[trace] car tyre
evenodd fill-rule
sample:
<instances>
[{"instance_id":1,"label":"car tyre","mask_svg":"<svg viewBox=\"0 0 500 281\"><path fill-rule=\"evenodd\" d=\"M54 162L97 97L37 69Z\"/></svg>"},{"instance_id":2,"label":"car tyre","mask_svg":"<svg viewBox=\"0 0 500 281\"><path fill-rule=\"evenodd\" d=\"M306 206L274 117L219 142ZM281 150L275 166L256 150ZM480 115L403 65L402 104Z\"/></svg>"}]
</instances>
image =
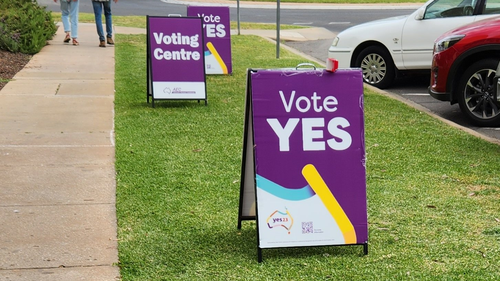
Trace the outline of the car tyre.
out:
<instances>
[{"instance_id":1,"label":"car tyre","mask_svg":"<svg viewBox=\"0 0 500 281\"><path fill-rule=\"evenodd\" d=\"M381 89L386 88L391 85L395 77L395 67L392 59L390 55L384 48L377 46L370 46L361 51L357 57L355 63L355 67L360 67L362 70L364 82L365 82Z\"/></svg>"},{"instance_id":2,"label":"car tyre","mask_svg":"<svg viewBox=\"0 0 500 281\"><path fill-rule=\"evenodd\" d=\"M476 62L469 66L464 72L459 81L457 96L460 108L463 114L465 114L472 123L479 126L496 126L500 125L500 101L497 95L494 78L499 61L499 59L485 59Z\"/></svg>"}]
</instances>

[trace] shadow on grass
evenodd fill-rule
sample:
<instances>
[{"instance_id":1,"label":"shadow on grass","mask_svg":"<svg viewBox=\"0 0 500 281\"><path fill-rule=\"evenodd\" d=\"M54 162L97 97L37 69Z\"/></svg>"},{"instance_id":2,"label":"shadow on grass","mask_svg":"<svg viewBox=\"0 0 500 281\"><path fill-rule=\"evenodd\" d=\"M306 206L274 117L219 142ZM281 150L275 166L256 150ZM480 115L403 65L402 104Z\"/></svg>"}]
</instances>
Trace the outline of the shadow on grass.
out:
<instances>
[{"instance_id":1,"label":"shadow on grass","mask_svg":"<svg viewBox=\"0 0 500 281\"><path fill-rule=\"evenodd\" d=\"M345 257L360 257L364 256L363 249L363 245L339 245L335 246L324 246L302 247L287 248L269 249L263 249L262 255L264 261L268 260L283 259L293 258L296 259L309 258L315 256L319 258L324 257L342 256Z\"/></svg>"},{"instance_id":2,"label":"shadow on grass","mask_svg":"<svg viewBox=\"0 0 500 281\"><path fill-rule=\"evenodd\" d=\"M203 100L155 100L154 104L155 108L185 108L197 106L205 106L205 101ZM145 103L143 104L149 107L152 107L152 103L151 98L149 102L150 103Z\"/></svg>"},{"instance_id":3,"label":"shadow on grass","mask_svg":"<svg viewBox=\"0 0 500 281\"><path fill-rule=\"evenodd\" d=\"M204 240L218 241L219 245L217 250L219 254L228 258L233 258L237 260L242 259L258 262L258 250L257 231L255 227L255 222L243 222L242 229L237 229L235 223L233 231L225 231L216 233L216 237L207 237L214 234L214 232L207 232ZM297 259L314 257L323 258L338 256L349 257L364 257L364 251L363 245L338 245L334 246L324 246L302 247L278 248L262 249L263 261L267 261L289 259Z\"/></svg>"}]
</instances>

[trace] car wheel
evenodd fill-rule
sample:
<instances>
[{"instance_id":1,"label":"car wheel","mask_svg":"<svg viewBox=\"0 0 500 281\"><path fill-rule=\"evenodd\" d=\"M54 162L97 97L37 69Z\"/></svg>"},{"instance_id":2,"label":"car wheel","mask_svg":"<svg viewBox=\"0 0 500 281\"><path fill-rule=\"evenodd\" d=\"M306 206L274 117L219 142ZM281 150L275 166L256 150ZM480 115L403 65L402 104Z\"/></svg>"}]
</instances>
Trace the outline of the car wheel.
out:
<instances>
[{"instance_id":1,"label":"car wheel","mask_svg":"<svg viewBox=\"0 0 500 281\"><path fill-rule=\"evenodd\" d=\"M362 69L363 77L364 81L376 87L381 88L387 88L393 82L395 75L395 69L394 64L390 55L386 50L381 47L375 46L371 46L364 49L358 56L355 62L355 67L359 67Z\"/></svg>"},{"instance_id":2,"label":"car wheel","mask_svg":"<svg viewBox=\"0 0 500 281\"><path fill-rule=\"evenodd\" d=\"M500 101L497 95L494 83L494 78L499 60L497 59L487 59L478 61L467 68L461 78L458 87L458 101L462 112L475 124L479 126L496 126L500 125Z\"/></svg>"}]
</instances>

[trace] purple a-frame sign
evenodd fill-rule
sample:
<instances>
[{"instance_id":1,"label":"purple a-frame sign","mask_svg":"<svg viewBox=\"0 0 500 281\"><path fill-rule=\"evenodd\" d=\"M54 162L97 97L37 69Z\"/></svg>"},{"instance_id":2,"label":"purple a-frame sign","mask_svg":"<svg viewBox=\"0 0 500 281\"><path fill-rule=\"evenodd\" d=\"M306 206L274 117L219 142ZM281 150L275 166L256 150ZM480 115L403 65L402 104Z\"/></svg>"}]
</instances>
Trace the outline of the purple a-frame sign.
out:
<instances>
[{"instance_id":1,"label":"purple a-frame sign","mask_svg":"<svg viewBox=\"0 0 500 281\"><path fill-rule=\"evenodd\" d=\"M154 99L190 99L205 100L206 105L206 90L203 48L203 33L202 22L200 18L175 17L151 17L147 16L147 50L148 102L151 95L154 107Z\"/></svg>"},{"instance_id":2,"label":"purple a-frame sign","mask_svg":"<svg viewBox=\"0 0 500 281\"><path fill-rule=\"evenodd\" d=\"M199 17L203 19L204 25L204 50L206 74L232 74L232 68L231 44L230 21L230 14L229 7L217 6L188 6L187 11L187 15L190 17Z\"/></svg>"},{"instance_id":3,"label":"purple a-frame sign","mask_svg":"<svg viewBox=\"0 0 500 281\"><path fill-rule=\"evenodd\" d=\"M261 262L261 249L268 248L333 245L363 245L366 254L368 240L365 157L362 74L360 70L338 70L334 73L318 70L277 69L248 71L247 105L240 200L239 228L243 219L251 219L253 213L257 219L259 258ZM255 197L251 199L252 191Z\"/></svg>"}]
</instances>

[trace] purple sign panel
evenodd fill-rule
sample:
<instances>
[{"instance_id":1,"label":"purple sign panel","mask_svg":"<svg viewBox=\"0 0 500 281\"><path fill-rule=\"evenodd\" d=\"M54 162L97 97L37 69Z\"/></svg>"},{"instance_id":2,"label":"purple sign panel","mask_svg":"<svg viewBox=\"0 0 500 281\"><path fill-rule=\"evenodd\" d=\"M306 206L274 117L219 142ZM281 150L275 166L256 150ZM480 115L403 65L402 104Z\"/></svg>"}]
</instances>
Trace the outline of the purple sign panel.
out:
<instances>
[{"instance_id":1,"label":"purple sign panel","mask_svg":"<svg viewBox=\"0 0 500 281\"><path fill-rule=\"evenodd\" d=\"M203 19L204 37L204 44L205 68L207 74L228 74L232 73L231 43L230 24L230 12L229 7L188 6L187 11L187 15L190 17L199 17Z\"/></svg>"},{"instance_id":2,"label":"purple sign panel","mask_svg":"<svg viewBox=\"0 0 500 281\"><path fill-rule=\"evenodd\" d=\"M367 222L365 153L364 140L363 93L362 74L360 70L338 70L334 73L323 70L260 70L251 74L251 82L253 127L255 151L255 164L259 241L259 248L356 244L366 244L368 239Z\"/></svg>"},{"instance_id":3,"label":"purple sign panel","mask_svg":"<svg viewBox=\"0 0 500 281\"><path fill-rule=\"evenodd\" d=\"M148 29L149 57L151 68L151 74L153 94L153 98L162 99L206 99L204 63L203 49L202 26L201 18L184 18L148 17Z\"/></svg>"}]
</instances>

